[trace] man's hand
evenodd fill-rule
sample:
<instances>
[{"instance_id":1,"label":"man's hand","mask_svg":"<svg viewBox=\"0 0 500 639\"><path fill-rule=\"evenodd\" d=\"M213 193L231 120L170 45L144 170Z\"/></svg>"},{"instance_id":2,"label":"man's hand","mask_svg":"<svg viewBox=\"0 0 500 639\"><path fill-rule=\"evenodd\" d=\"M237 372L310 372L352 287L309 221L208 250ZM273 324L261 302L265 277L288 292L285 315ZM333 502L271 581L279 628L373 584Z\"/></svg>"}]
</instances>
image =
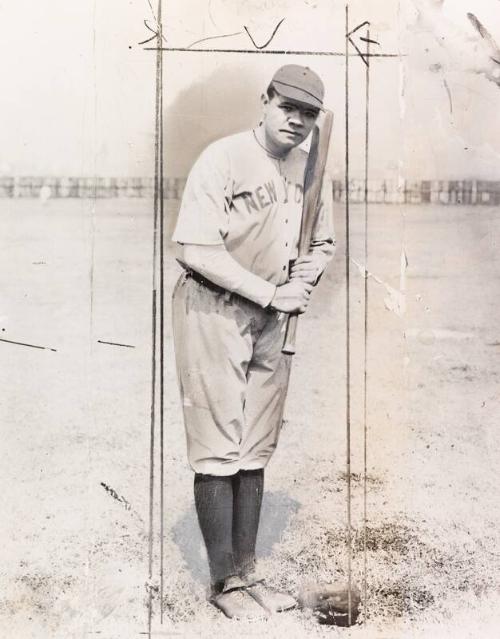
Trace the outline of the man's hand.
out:
<instances>
[{"instance_id":1,"label":"man's hand","mask_svg":"<svg viewBox=\"0 0 500 639\"><path fill-rule=\"evenodd\" d=\"M279 311L287 313L303 313L308 306L312 285L302 279L297 278L283 285L277 286L275 294L271 302L270 306Z\"/></svg>"},{"instance_id":2,"label":"man's hand","mask_svg":"<svg viewBox=\"0 0 500 639\"><path fill-rule=\"evenodd\" d=\"M299 279L310 284L315 285L325 266L325 260L323 255L316 253L310 253L310 254L299 257L294 261L290 274L291 279Z\"/></svg>"}]
</instances>

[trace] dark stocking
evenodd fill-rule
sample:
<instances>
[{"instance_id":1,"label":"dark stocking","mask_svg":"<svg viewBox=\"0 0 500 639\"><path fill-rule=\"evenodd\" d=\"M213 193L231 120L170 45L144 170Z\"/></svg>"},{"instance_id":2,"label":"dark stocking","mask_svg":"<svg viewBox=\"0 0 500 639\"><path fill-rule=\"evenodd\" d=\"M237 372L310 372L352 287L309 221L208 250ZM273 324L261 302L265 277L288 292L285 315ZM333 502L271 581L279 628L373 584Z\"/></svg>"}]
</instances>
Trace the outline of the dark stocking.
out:
<instances>
[{"instance_id":1,"label":"dark stocking","mask_svg":"<svg viewBox=\"0 0 500 639\"><path fill-rule=\"evenodd\" d=\"M233 483L233 507L232 540L235 566L238 574L245 575L253 571L255 563L255 550L260 514L262 501L264 480L264 469L256 470L240 470L238 474L232 477Z\"/></svg>"},{"instance_id":2,"label":"dark stocking","mask_svg":"<svg viewBox=\"0 0 500 639\"><path fill-rule=\"evenodd\" d=\"M234 476L216 476L196 473L194 480L194 492L195 502L200 528L203 536L207 551L212 582L215 589L220 589L226 577L236 574L233 556L232 536L233 518L233 492L232 481Z\"/></svg>"}]
</instances>

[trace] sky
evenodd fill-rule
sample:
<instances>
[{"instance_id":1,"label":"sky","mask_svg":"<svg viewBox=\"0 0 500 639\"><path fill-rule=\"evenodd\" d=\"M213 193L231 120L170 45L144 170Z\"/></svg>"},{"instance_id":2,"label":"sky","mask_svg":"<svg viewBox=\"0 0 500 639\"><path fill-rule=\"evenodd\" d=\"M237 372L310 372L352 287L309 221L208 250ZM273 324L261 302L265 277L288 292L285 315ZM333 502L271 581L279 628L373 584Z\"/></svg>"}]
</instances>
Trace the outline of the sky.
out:
<instances>
[{"instance_id":1,"label":"sky","mask_svg":"<svg viewBox=\"0 0 500 639\"><path fill-rule=\"evenodd\" d=\"M137 43L153 35L143 22L154 28L154 10L148 0L80 0L74 3L61 0L0 0L0 76L2 80L2 142L0 146L0 175L68 175L147 176L153 173L155 54ZM478 34L467 15L471 4L461 0L349 0L350 28L368 20L376 52L397 54L392 58L372 59L369 71L369 167L372 178L445 179L476 178L497 179L500 165L499 87L483 69L491 60L484 37ZM224 53L169 52L164 55L164 99L166 175L184 176L198 153L211 140L258 124L260 109L259 97L278 66L291 62L309 65L323 77L326 87L326 102L335 114L330 163L333 174L340 178L344 170L345 142L345 59L341 56L284 56ZM166 43L172 47L186 47L200 39L234 34L195 45L199 48L255 49L244 27L248 30L257 45L262 46L280 24L268 49L344 52L345 0L170 0L163 5ZM361 59L352 57L349 62L349 103L351 174L362 176L364 161L366 67ZM473 13L500 43L499 0L474 0Z\"/></svg>"}]
</instances>

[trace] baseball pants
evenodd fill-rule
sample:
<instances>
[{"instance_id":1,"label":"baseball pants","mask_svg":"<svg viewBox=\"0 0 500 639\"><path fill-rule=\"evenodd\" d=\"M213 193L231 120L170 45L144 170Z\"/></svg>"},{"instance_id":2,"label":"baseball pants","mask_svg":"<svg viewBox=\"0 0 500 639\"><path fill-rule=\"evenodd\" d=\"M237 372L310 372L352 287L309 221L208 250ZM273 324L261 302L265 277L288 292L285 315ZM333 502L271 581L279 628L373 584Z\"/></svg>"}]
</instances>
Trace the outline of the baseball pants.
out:
<instances>
[{"instance_id":1,"label":"baseball pants","mask_svg":"<svg viewBox=\"0 0 500 639\"><path fill-rule=\"evenodd\" d=\"M282 424L284 405L289 381L291 358L281 353L286 323L285 314L263 308L242 297L196 281L188 272L184 272L176 284L173 295L173 332L176 361L185 425L189 463L195 472L222 476L235 474L240 470L253 470L265 467L276 448Z\"/></svg>"}]
</instances>

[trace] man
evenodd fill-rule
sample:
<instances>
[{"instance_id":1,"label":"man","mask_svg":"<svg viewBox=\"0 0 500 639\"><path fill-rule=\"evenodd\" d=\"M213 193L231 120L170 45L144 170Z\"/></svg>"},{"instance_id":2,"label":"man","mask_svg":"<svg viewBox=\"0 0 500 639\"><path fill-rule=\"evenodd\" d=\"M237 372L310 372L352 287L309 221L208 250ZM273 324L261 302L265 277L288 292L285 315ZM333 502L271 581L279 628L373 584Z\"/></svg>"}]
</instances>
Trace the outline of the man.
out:
<instances>
[{"instance_id":1,"label":"man","mask_svg":"<svg viewBox=\"0 0 500 639\"><path fill-rule=\"evenodd\" d=\"M293 607L296 602L290 595L273 591L255 576L255 548L263 490L264 469L278 443L292 359L281 353L287 314L306 311L312 289L332 256L334 247L331 205L332 189L326 184L309 254L297 258L306 153L298 147L310 133L322 108L324 89L321 79L306 66L286 65L277 71L262 99L262 120L256 129L221 139L211 145L200 155L188 178L173 239L183 247L179 261L185 269L173 292L174 341L185 424L189 462L195 473L194 496L200 526L206 546L212 582L211 601L229 617L254 618Z\"/></svg>"}]
</instances>

